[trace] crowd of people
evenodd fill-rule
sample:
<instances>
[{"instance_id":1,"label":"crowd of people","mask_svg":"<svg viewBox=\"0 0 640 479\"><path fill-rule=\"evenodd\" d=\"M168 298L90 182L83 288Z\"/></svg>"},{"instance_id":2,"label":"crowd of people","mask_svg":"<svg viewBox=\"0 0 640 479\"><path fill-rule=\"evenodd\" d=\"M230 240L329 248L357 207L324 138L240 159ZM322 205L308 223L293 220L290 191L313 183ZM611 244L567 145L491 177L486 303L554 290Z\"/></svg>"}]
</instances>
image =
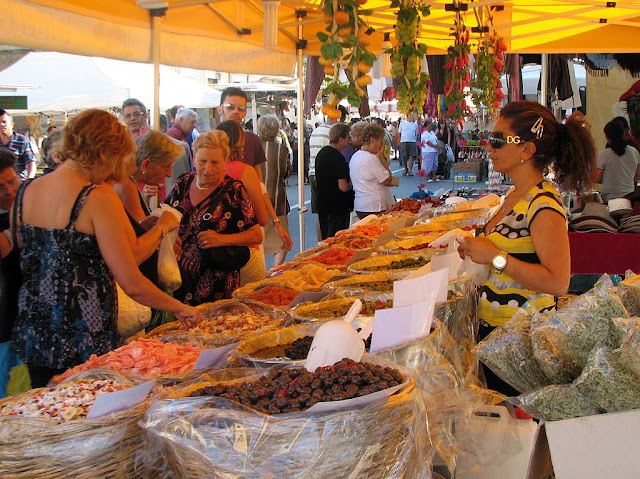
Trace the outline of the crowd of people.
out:
<instances>
[{"instance_id":1,"label":"crowd of people","mask_svg":"<svg viewBox=\"0 0 640 479\"><path fill-rule=\"evenodd\" d=\"M203 319L195 305L227 298L240 285L266 276L264 254L274 254L281 263L293 245L286 219L289 208L284 182L289 173L289 150L281 145L279 119L274 115L263 115L258 126L259 136L242 128L248 96L239 88L229 88L223 91L218 111L220 122L216 130L198 133L196 111L179 106L167 111L167 123L157 131L149 129L147 107L134 97L123 102L121 118L102 110L88 110L75 116L60 130L51 130L42 145L43 175L36 177L36 156L27 137L14 132L11 114L0 109L0 232L0 318L0 342L27 365L32 387L45 386L53 375L122 345L118 324L118 285L127 297L153 310L148 330L170 320L179 320L187 328ZM177 240L173 248L183 284L175 291L163 291L159 273L159 247L169 233L177 230ZM172 207L179 215L167 210L157 215L149 205L152 197Z\"/></svg>"},{"instance_id":2,"label":"crowd of people","mask_svg":"<svg viewBox=\"0 0 640 479\"><path fill-rule=\"evenodd\" d=\"M196 132L197 111L178 106L167 111L167 124L160 132L149 129L147 108L135 98L124 101L121 119L108 112L94 109L78 114L61 130L52 130L42 145L45 173L35 179L35 157L27 140L13 130L12 117L0 109L0 257L0 344L8 345L28 367L33 387L45 385L53 375L121 345L124 338L119 334L117 283L128 297L153 309L149 329L176 318L187 328L203 319L195 305L230 298L236 287L265 278L265 255L274 255L274 265L282 264L293 243L288 228L289 205L285 182L291 171L290 156L296 145L275 115L264 115L257 121L256 134L242 127L247 111L247 96L240 88L223 90L216 130ZM602 182L605 201L632 194L640 177L640 156L624 119L616 118L605 126L606 148L597 155L585 116L575 114L562 123L538 103L522 101L504 106L487 145L495 171L508 175L514 183L503 204L476 237L469 237L459 246L460 255L494 268L480 290L478 311L481 337L509 319L517 308L528 301L541 311L553 307L554 297L567 291L570 271L566 212L557 190L585 192L593 182ZM412 175L414 161L436 181L439 143L452 140L446 126L427 120L420 127L416 116L408 116L398 125L380 120L346 123L346 109L341 117L318 125L309 135L309 179L313 212L318 214L318 241L349 227L352 212L360 218L386 211L394 202L390 164L395 149L407 175ZM182 279L176 291L163 291L158 268L158 250L167 234L177 230L177 240L173 249ZM149 201L154 197L177 211L153 212ZM555 184L548 183L544 176L553 167Z\"/></svg>"}]
</instances>

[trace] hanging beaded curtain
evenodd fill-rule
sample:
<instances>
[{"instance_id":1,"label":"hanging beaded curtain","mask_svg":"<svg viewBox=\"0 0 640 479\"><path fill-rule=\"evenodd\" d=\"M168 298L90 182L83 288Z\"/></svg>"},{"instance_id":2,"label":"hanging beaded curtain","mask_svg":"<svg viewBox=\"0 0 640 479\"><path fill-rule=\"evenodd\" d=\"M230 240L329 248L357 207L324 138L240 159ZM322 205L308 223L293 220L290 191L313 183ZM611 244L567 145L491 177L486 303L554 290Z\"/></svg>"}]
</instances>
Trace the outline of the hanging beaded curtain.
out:
<instances>
[{"instance_id":1,"label":"hanging beaded curtain","mask_svg":"<svg viewBox=\"0 0 640 479\"><path fill-rule=\"evenodd\" d=\"M305 85L304 87L303 102L304 106L303 112L305 115L310 113L315 104L317 95L319 91L323 80L325 76L324 67L318 62L319 58L318 56L307 56Z\"/></svg>"}]
</instances>

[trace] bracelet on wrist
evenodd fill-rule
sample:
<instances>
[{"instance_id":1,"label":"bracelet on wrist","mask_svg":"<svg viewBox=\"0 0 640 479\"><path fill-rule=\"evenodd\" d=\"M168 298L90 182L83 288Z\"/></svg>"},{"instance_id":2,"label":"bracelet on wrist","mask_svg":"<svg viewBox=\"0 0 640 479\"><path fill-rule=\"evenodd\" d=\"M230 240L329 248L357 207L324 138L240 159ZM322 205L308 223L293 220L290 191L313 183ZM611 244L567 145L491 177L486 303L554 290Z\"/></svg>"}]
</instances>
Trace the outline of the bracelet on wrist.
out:
<instances>
[{"instance_id":1,"label":"bracelet on wrist","mask_svg":"<svg viewBox=\"0 0 640 479\"><path fill-rule=\"evenodd\" d=\"M281 222L279 218L274 218L276 219L271 220L271 223L273 227L276 227L276 224L281 224Z\"/></svg>"},{"instance_id":2,"label":"bracelet on wrist","mask_svg":"<svg viewBox=\"0 0 640 479\"><path fill-rule=\"evenodd\" d=\"M161 241L162 239L163 241L167 234L165 228L161 225L156 225L159 230L160 230L161 234Z\"/></svg>"}]
</instances>

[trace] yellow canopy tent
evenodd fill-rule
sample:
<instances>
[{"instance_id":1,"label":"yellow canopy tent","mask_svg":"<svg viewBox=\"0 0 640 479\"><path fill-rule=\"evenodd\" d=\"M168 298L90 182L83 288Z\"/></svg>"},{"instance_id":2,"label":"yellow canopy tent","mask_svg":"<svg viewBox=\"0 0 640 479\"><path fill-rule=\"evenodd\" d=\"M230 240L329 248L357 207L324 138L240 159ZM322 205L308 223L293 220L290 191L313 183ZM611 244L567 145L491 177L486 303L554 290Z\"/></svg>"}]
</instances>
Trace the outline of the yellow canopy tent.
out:
<instances>
[{"instance_id":1,"label":"yellow canopy tent","mask_svg":"<svg viewBox=\"0 0 640 479\"><path fill-rule=\"evenodd\" d=\"M298 39L307 40L305 54L319 54L320 43L314 34L325 27L320 8L322 0L10 0L2 0L3 26L0 30L0 43L38 50L48 50L133 61L154 63L157 73L159 64L236 72L294 76L297 64L299 102L302 98L302 49ZM509 52L554 53L594 52L621 53L636 52L640 49L636 40L640 25L640 0L607 1L603 0L533 0L519 1L480 0L466 3L465 23L470 27L477 26L474 8L482 10L483 18L493 17L489 30L497 30L505 39ZM450 32L454 16L449 2L429 2L432 14L421 23L421 40L429 46L429 54L445 53L451 42ZM372 51L379 54L383 33L393 31L397 12L390 7L391 0L369 0L365 7L374 9L368 20L374 29ZM277 8L277 46L264 47L265 7ZM158 104L159 78L156 73L155 104ZM302 108L299 108L298 125L302 126ZM303 205L303 184L298 188ZM304 245L303 227L300 245Z\"/></svg>"},{"instance_id":2,"label":"yellow canopy tent","mask_svg":"<svg viewBox=\"0 0 640 479\"><path fill-rule=\"evenodd\" d=\"M156 23L159 36L159 61L164 64L204 69L221 69L232 72L294 75L298 25L303 25L303 38L309 41L304 54L318 54L320 43L314 34L325 27L320 9L321 0L137 0L2 0L3 27L0 31L0 43L38 49L107 57L140 62L153 62L150 7L167 7L166 12ZM534 0L518 1L481 0L467 3L466 21L468 26L478 25L472 8L492 8L493 25L506 39L510 52L554 53L563 52L636 52L639 46L634 41L640 26L640 1L568 0ZM451 2L426 2L431 4L431 15L422 22L422 40L430 47L429 54L444 53L451 42L449 35L454 15L447 7ZM373 14L367 18L376 30L373 49L379 51L383 32L392 32L396 19L396 11L389 8L390 0L369 0L364 7L373 9ZM263 41L265 4L279 2L277 47L264 48ZM296 10L305 10L304 18L296 18Z\"/></svg>"}]
</instances>

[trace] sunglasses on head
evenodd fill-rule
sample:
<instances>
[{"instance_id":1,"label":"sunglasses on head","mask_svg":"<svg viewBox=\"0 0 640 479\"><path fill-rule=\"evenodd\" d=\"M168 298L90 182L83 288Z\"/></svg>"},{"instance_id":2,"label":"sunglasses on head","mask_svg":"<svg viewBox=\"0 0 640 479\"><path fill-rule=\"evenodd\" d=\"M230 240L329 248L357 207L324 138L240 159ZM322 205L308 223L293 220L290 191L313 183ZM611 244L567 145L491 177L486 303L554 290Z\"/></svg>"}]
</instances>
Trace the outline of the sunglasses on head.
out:
<instances>
[{"instance_id":1,"label":"sunglasses on head","mask_svg":"<svg viewBox=\"0 0 640 479\"><path fill-rule=\"evenodd\" d=\"M246 111L247 107L242 105L230 104L231 103L226 103L221 106L223 106L225 110L231 111L237 109L237 110L242 112Z\"/></svg>"},{"instance_id":2,"label":"sunglasses on head","mask_svg":"<svg viewBox=\"0 0 640 479\"><path fill-rule=\"evenodd\" d=\"M493 131L489 136L489 143L493 149L497 149L501 148L504 144L518 144L527 143L518 136L507 135L506 138L502 132L498 131Z\"/></svg>"}]
</instances>

